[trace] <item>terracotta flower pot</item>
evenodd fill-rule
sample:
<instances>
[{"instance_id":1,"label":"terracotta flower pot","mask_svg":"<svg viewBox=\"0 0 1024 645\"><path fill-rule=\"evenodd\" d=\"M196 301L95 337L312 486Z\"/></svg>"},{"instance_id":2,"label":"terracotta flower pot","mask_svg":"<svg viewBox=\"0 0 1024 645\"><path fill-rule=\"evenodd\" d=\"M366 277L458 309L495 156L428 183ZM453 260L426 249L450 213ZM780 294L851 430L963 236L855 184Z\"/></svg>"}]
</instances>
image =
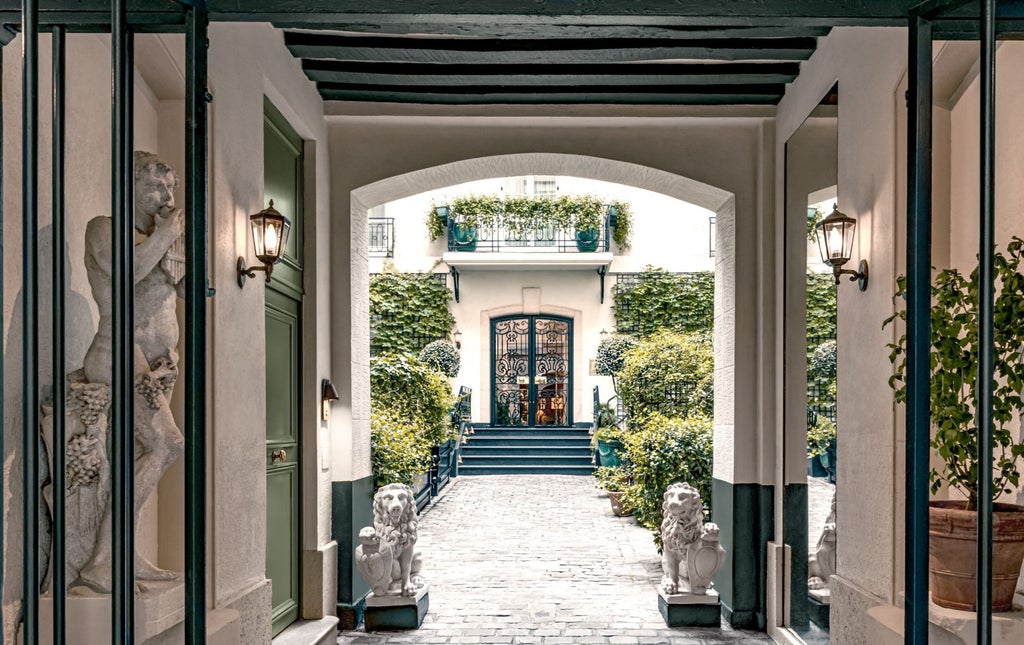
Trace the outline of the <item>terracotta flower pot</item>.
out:
<instances>
[{"instance_id":1,"label":"terracotta flower pot","mask_svg":"<svg viewBox=\"0 0 1024 645\"><path fill-rule=\"evenodd\" d=\"M621 500L625 493L622 491L608 491L608 495L611 502L612 509L614 515L619 517L632 515L632 513L624 507Z\"/></svg>"},{"instance_id":2,"label":"terracotta flower pot","mask_svg":"<svg viewBox=\"0 0 1024 645\"><path fill-rule=\"evenodd\" d=\"M930 505L929 519L930 523L929 576L932 599L939 606L968 611L976 611L977 512L964 510L964 501L933 501ZM1010 611L1016 584L1024 557L1024 506L995 503L993 515L993 549L992 612Z\"/></svg>"}]
</instances>

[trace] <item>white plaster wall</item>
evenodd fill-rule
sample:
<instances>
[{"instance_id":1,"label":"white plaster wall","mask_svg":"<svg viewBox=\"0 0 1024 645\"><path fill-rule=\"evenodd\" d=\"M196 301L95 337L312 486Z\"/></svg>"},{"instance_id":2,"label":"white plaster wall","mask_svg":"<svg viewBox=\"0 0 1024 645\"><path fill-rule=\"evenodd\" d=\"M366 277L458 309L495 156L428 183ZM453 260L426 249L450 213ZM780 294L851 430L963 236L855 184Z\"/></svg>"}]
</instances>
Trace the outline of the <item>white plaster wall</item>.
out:
<instances>
[{"instance_id":1,"label":"white plaster wall","mask_svg":"<svg viewBox=\"0 0 1024 645\"><path fill-rule=\"evenodd\" d=\"M303 376L303 451L304 549L322 552L330 542L329 479L317 455L317 445L330 442L330 433L309 422L319 418L319 381L331 377L326 360L330 345L328 310L330 272L317 270L317 259L329 257L329 193L326 130L321 99L285 46L280 32L265 24L213 24L210 30L210 85L214 98L211 115L211 172L210 211L214 222L210 234L210 274L217 293L210 306L212 386L210 405L213 430L211 487L216 525L213 532L213 599L217 604L235 601L239 593L264 581L266 528L265 483L265 410L264 291L253 280L240 290L235 281L235 261L240 254L254 262L247 216L263 208L263 100L266 95L303 139L307 149L305 226L307 261L305 272L304 328L307 360ZM315 160L309 165L310 144L314 144ZM269 625L261 615L255 626Z\"/></svg>"},{"instance_id":2,"label":"white plaster wall","mask_svg":"<svg viewBox=\"0 0 1024 645\"><path fill-rule=\"evenodd\" d=\"M330 117L334 211L361 216L334 220L335 259L353 270L349 280L337 283L333 294L335 329L334 362L340 368L353 369L351 390L341 395L353 434L349 450L334 448L335 479L369 475L367 404L368 400L367 338L360 338L360 324L366 320L366 237L365 210L393 199L466 181L522 174L568 175L612 180L670 194L717 210L734 208L738 224L733 241L736 253L756 263L766 258L758 242L767 205L762 192L771 183L771 129L762 119L638 118L459 117L455 108L438 117ZM724 423L735 424L737 440L731 459L716 465L716 477L740 483L761 481L759 405L765 400L757 391L763 339L758 330L758 280L724 280L722 290L730 294L723 313L736 319L736 345L728 349L736 358L715 367L735 374L735 406L720 415ZM481 163L471 172L455 161L531 153L560 153L596 157L598 162L570 171L554 162L513 173L497 164ZM680 187L686 178L734 195L735 201L719 198L707 204L693 194L679 195L660 187L666 182L645 182L661 170L675 175ZM624 161L648 168L627 181L597 174L603 160ZM436 169L438 174L429 185L417 185L417 170ZM719 217L719 262L725 236Z\"/></svg>"},{"instance_id":3,"label":"white plaster wall","mask_svg":"<svg viewBox=\"0 0 1024 645\"><path fill-rule=\"evenodd\" d=\"M855 256L869 260L872 281L866 293L847 283L839 290L839 371L838 392L840 425L837 452L857 457L839 460L838 485L838 565L840 582L858 593L868 594L872 603L894 600L895 566L894 542L899 538L903 521L895 511L903 464L895 461L901 434L896 427L892 393L886 383L892 371L885 344L892 341L892 330L881 328L881 321L893 312L892 294L898 269L896 262L898 202L904 198L897 185L897 167L905 162L897 158L897 114L905 109L903 98L896 90L906 67L906 30L895 28L837 28L819 42L819 47L810 60L802 64L801 76L790 86L778 109L776 160L780 171L776 176L778 217L782 217L783 145L830 87L839 80L838 198L843 210L859 221ZM865 617L858 603L845 603L841 595L832 604L832 636L836 643L856 642L856 634L862 634ZM778 324L783 325L784 315L780 300ZM775 268L781 280L781 252ZM781 235L776 232L776 249L781 251Z\"/></svg>"}]
</instances>

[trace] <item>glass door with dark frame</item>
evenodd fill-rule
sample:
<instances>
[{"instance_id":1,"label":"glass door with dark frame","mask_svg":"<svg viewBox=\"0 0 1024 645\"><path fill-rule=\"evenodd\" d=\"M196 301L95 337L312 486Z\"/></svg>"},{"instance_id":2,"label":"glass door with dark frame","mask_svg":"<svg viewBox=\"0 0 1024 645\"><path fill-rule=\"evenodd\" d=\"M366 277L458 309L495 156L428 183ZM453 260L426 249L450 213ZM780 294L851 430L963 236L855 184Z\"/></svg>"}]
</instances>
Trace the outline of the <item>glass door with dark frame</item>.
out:
<instances>
[{"instance_id":1,"label":"glass door with dark frame","mask_svg":"<svg viewBox=\"0 0 1024 645\"><path fill-rule=\"evenodd\" d=\"M571 411L572 320L553 316L532 316L520 315L492 319L492 397L491 424L497 426L540 427L551 426L564 427L572 424Z\"/></svg>"}]
</instances>

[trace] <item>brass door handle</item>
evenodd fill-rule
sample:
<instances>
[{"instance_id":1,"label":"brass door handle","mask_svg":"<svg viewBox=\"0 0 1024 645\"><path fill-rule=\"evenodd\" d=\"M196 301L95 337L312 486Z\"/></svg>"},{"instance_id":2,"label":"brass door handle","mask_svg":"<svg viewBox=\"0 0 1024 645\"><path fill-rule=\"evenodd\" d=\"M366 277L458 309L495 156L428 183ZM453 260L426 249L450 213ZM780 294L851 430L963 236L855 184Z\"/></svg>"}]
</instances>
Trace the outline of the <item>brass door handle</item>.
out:
<instances>
[{"instance_id":1,"label":"brass door handle","mask_svg":"<svg viewBox=\"0 0 1024 645\"><path fill-rule=\"evenodd\" d=\"M278 461L282 462L282 463L286 461L286 451L282 449L278 451L273 451L271 454L271 459L272 463L276 463Z\"/></svg>"}]
</instances>

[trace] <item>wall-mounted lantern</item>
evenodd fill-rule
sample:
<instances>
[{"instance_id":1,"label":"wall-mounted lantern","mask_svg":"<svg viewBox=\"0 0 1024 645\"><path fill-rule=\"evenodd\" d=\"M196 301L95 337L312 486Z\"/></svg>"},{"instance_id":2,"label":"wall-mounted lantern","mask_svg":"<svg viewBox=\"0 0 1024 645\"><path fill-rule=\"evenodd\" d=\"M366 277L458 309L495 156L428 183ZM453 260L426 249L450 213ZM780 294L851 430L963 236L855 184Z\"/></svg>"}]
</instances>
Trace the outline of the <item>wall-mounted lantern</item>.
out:
<instances>
[{"instance_id":1,"label":"wall-mounted lantern","mask_svg":"<svg viewBox=\"0 0 1024 645\"><path fill-rule=\"evenodd\" d=\"M462 336L462 332L457 328L453 331L453 340L456 348L461 349Z\"/></svg>"},{"instance_id":2,"label":"wall-mounted lantern","mask_svg":"<svg viewBox=\"0 0 1024 645\"><path fill-rule=\"evenodd\" d=\"M256 255L263 266L246 267L245 257L239 257L237 262L238 280L239 287L243 287L246 278L256 278L256 271L265 271L265 282L270 283L273 266L282 256L286 248L291 226L291 222L273 207L273 199L267 208L249 216L251 229Z\"/></svg>"},{"instance_id":3,"label":"wall-mounted lantern","mask_svg":"<svg viewBox=\"0 0 1024 645\"><path fill-rule=\"evenodd\" d=\"M329 421L332 402L338 400L340 398L332 382L328 379L322 379L322 421Z\"/></svg>"},{"instance_id":4,"label":"wall-mounted lantern","mask_svg":"<svg viewBox=\"0 0 1024 645\"><path fill-rule=\"evenodd\" d=\"M846 274L851 276L850 281L856 281L861 291L866 291L868 280L868 266L866 260L861 260L857 271L842 268L851 258L856 220L839 211L837 205L833 205L833 211L816 225L816 240L822 262L832 267L836 284L839 284L841 275Z\"/></svg>"}]
</instances>

